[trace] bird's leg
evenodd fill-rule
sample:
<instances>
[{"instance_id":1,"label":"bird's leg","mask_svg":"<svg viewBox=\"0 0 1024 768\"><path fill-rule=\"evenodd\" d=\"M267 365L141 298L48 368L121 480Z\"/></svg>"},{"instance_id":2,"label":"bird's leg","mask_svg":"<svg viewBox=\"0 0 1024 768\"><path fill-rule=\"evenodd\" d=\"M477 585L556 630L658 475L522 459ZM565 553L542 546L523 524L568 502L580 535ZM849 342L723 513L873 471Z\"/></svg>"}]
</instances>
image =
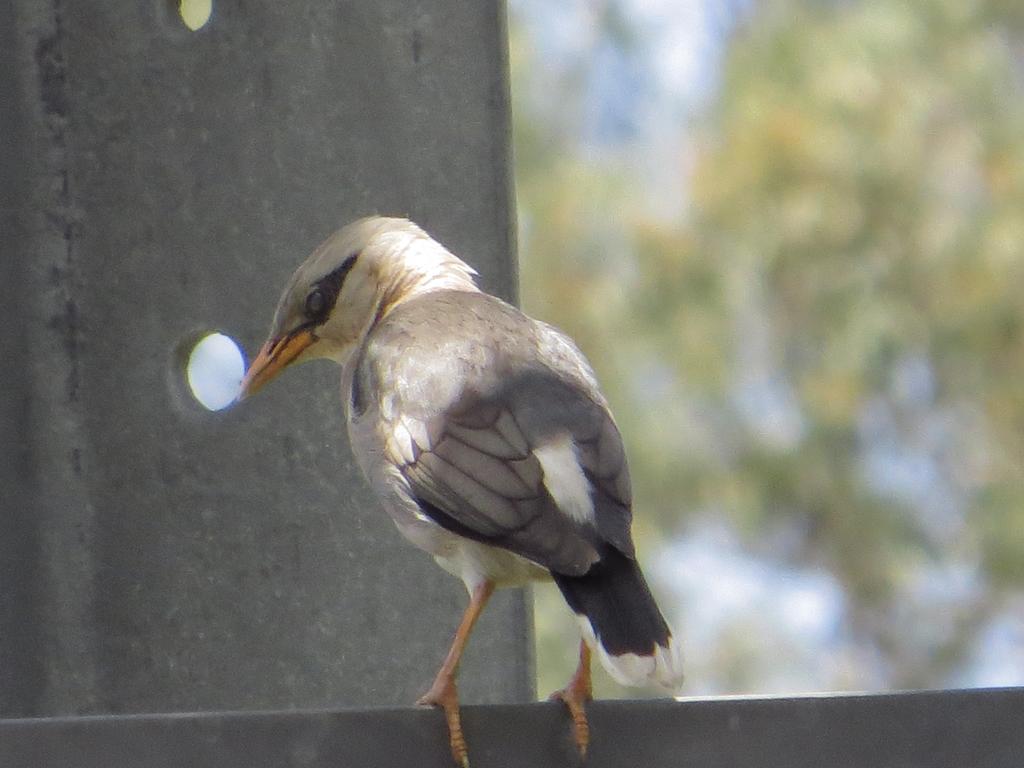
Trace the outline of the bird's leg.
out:
<instances>
[{"instance_id":1,"label":"bird's leg","mask_svg":"<svg viewBox=\"0 0 1024 768\"><path fill-rule=\"evenodd\" d=\"M584 705L593 698L590 668L591 651L586 642L581 639L580 643L579 662L574 675L565 688L552 694L550 700L561 700L568 709L572 720L574 740L578 749L581 759L585 759L590 739L590 731Z\"/></svg>"},{"instance_id":2,"label":"bird's leg","mask_svg":"<svg viewBox=\"0 0 1024 768\"><path fill-rule=\"evenodd\" d=\"M429 691L415 702L420 705L439 706L444 712L449 732L451 750L457 764L465 768L469 768L468 752L461 725L455 676L461 656L473 627L494 589L493 582L485 581L472 590L470 602L460 623L449 651Z\"/></svg>"}]
</instances>

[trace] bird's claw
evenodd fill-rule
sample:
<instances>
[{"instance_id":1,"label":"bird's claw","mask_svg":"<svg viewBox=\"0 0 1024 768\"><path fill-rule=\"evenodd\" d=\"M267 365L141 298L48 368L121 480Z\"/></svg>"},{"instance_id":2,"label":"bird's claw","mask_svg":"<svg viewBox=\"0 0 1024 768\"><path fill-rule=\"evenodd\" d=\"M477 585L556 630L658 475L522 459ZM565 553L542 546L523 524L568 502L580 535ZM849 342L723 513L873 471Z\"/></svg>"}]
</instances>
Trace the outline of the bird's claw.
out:
<instances>
[{"instance_id":1,"label":"bird's claw","mask_svg":"<svg viewBox=\"0 0 1024 768\"><path fill-rule=\"evenodd\" d=\"M422 706L432 706L441 708L444 713L448 728L450 749L456 764L463 768L469 768L468 748L462 730L457 691L454 680L436 680L429 691L418 699L416 704Z\"/></svg>"},{"instance_id":2,"label":"bird's claw","mask_svg":"<svg viewBox=\"0 0 1024 768\"><path fill-rule=\"evenodd\" d=\"M590 729L584 706L586 701L590 700L590 696L580 692L571 685L563 689L552 693L548 700L563 702L569 711L572 722L573 736L581 760L585 760L590 740Z\"/></svg>"}]
</instances>

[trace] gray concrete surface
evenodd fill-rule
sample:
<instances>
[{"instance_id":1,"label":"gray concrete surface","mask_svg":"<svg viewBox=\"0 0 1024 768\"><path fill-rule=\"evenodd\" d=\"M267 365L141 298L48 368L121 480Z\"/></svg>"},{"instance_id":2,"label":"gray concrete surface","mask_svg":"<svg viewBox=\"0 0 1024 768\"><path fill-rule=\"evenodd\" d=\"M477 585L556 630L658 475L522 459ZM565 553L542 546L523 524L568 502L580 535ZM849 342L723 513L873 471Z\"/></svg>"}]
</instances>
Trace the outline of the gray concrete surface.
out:
<instances>
[{"instance_id":1,"label":"gray concrete surface","mask_svg":"<svg viewBox=\"0 0 1024 768\"><path fill-rule=\"evenodd\" d=\"M589 708L593 740L586 768L871 768L1018 768L1024 764L1024 688L986 691L957 691L868 696L746 700L594 702ZM191 715L0 722L0 763L7 768L105 768L109 766L259 768L362 766L444 768L452 766L441 712L411 709L372 709L329 712ZM578 764L563 707L546 703L515 706L465 707L463 719L473 768L564 768Z\"/></svg>"},{"instance_id":2,"label":"gray concrete surface","mask_svg":"<svg viewBox=\"0 0 1024 768\"><path fill-rule=\"evenodd\" d=\"M369 495L347 450L338 402L336 369L328 363L298 368L243 406L209 414L193 402L183 383L184 357L200 332L217 328L242 341L250 356L262 340L284 280L309 250L341 223L370 211L410 215L479 268L489 289L515 298L504 6L499 2L377 0L301 3L215 1L211 23L194 33L184 28L172 2L0 0L0 355L0 717L169 711L407 704L425 689L443 656L465 601L462 587L400 538ZM482 620L465 662L462 690L466 701L519 702L532 696L530 614L522 592L500 595Z\"/></svg>"}]
</instances>

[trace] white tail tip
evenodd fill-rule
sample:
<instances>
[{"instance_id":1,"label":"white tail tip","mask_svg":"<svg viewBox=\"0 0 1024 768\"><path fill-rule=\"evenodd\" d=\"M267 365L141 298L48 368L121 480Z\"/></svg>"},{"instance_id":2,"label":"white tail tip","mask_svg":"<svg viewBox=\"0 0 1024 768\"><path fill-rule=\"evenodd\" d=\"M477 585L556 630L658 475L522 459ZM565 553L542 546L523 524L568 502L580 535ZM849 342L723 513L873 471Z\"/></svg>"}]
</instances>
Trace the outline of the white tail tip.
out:
<instances>
[{"instance_id":1,"label":"white tail tip","mask_svg":"<svg viewBox=\"0 0 1024 768\"><path fill-rule=\"evenodd\" d=\"M629 686L641 686L653 684L674 693L683 685L683 657L681 645L670 634L667 647L656 643L652 644L652 652L648 655L629 653L618 655L611 654L600 644L588 619L580 614L578 618L584 639L600 660L602 665L615 680L621 684Z\"/></svg>"}]
</instances>

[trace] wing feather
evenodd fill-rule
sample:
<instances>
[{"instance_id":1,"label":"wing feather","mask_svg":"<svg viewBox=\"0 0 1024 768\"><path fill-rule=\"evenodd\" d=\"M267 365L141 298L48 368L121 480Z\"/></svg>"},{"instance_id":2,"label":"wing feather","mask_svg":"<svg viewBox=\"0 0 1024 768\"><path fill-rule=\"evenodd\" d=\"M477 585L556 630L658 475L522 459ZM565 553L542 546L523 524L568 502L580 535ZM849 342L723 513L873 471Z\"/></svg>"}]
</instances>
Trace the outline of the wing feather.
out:
<instances>
[{"instance_id":1,"label":"wing feather","mask_svg":"<svg viewBox=\"0 0 1024 768\"><path fill-rule=\"evenodd\" d=\"M510 500L491 490L433 452L423 452L415 463L404 470L413 487L414 492L428 496L430 500L467 526L487 536L496 536L504 533L521 523L514 504Z\"/></svg>"},{"instance_id":2,"label":"wing feather","mask_svg":"<svg viewBox=\"0 0 1024 768\"><path fill-rule=\"evenodd\" d=\"M445 431L448 435L471 447L488 454L498 459L525 459L529 454L529 449L525 444L520 447L515 446L498 429L472 429L453 422L447 426Z\"/></svg>"},{"instance_id":3,"label":"wing feather","mask_svg":"<svg viewBox=\"0 0 1024 768\"><path fill-rule=\"evenodd\" d=\"M529 441L523 433L512 413L507 408L500 411L495 423L495 430L516 449L520 454L525 455L530 451Z\"/></svg>"},{"instance_id":4,"label":"wing feather","mask_svg":"<svg viewBox=\"0 0 1024 768\"><path fill-rule=\"evenodd\" d=\"M597 560L598 542L607 541L630 557L633 551L629 530L628 474L615 425L603 409L576 409L575 414L588 413L606 423L585 423L581 431L592 439L580 443L578 453L582 473L591 487L594 515L589 521L560 508L545 483L544 469L534 450L550 443L553 435L521 428L512 411L516 403L509 398L460 404L455 417L437 419L439 437L429 451L417 442L417 459L401 468L415 496L424 502L424 512L446 527L465 536L514 551L556 572L581 575ZM572 436L570 424L551 421L563 430L557 434Z\"/></svg>"},{"instance_id":5,"label":"wing feather","mask_svg":"<svg viewBox=\"0 0 1024 768\"><path fill-rule=\"evenodd\" d=\"M598 551L610 544L632 558L629 476L620 436L587 364L571 342L553 330L526 318L513 308L483 294L452 294L399 305L374 332L374 339L358 364L375 368L369 375L357 371L356 378L365 385L362 397L377 404L371 417L378 419L386 453L427 515L444 527L466 537L508 549L558 573L581 575L599 558ZM548 478L536 451L567 440ZM551 484L564 499L579 500L581 486L591 502L571 510L561 509L546 484Z\"/></svg>"},{"instance_id":6,"label":"wing feather","mask_svg":"<svg viewBox=\"0 0 1024 768\"><path fill-rule=\"evenodd\" d=\"M537 495L538 489L527 484L506 461L446 435L434 449L434 453L478 483L506 499L521 499L530 498Z\"/></svg>"}]
</instances>

